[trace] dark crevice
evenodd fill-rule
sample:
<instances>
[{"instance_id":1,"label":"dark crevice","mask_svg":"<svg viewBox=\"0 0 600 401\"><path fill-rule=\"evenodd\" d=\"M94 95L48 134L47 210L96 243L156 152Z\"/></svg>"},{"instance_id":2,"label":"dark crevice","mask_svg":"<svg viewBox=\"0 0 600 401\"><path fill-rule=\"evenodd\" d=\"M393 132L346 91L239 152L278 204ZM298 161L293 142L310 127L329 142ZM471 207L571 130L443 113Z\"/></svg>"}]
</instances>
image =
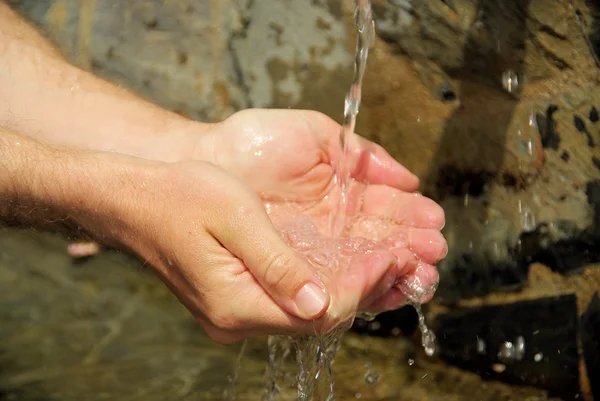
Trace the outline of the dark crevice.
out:
<instances>
[{"instance_id":1,"label":"dark crevice","mask_svg":"<svg viewBox=\"0 0 600 401\"><path fill-rule=\"evenodd\" d=\"M566 36L559 33L551 27L546 25L542 25L540 28L540 31L552 36L561 40L566 40L567 38Z\"/></svg>"},{"instance_id":2,"label":"dark crevice","mask_svg":"<svg viewBox=\"0 0 600 401\"><path fill-rule=\"evenodd\" d=\"M572 66L564 59L559 56L548 49L534 36L531 41L534 46L545 56L546 56L548 60L552 62L554 66L561 70L572 69Z\"/></svg>"}]
</instances>

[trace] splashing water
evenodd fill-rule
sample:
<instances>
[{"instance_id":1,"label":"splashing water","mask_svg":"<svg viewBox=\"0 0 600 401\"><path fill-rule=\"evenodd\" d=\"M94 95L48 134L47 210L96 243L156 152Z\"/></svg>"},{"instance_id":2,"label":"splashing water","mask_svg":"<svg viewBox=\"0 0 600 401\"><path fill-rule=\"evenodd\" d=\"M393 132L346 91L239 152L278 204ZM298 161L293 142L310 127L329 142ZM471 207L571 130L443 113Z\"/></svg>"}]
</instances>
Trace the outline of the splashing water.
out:
<instances>
[{"instance_id":1,"label":"splashing water","mask_svg":"<svg viewBox=\"0 0 600 401\"><path fill-rule=\"evenodd\" d=\"M354 65L354 79L345 100L344 117L339 139L340 151L337 161L336 172L336 178L340 191L340 201L337 213L333 213L331 231L333 238L342 236L345 226L348 191L349 187L352 161L349 151L350 140L354 132L362 95L362 82L366 68L369 50L374 42L375 34L375 28L371 8L371 0L357 0L355 16L355 24L358 32Z\"/></svg>"},{"instance_id":2,"label":"splashing water","mask_svg":"<svg viewBox=\"0 0 600 401\"><path fill-rule=\"evenodd\" d=\"M244 340L241 348L235 362L234 371L232 375L228 378L230 386L224 392L223 397L224 401L236 401L236 385L241 365L241 361L244 355L247 345L247 340Z\"/></svg>"},{"instance_id":3,"label":"splashing water","mask_svg":"<svg viewBox=\"0 0 600 401\"><path fill-rule=\"evenodd\" d=\"M282 363L280 357L291 352L292 345L296 350L296 359L299 371L297 378L298 401L307 401L314 399L320 401L335 401L333 385L332 363L339 348L343 330L341 324L338 328L327 334L304 337L297 339L281 336L271 336L269 340L270 356L265 379L264 401L276 401L279 393L277 381L282 375L281 371ZM345 232L348 190L350 182L350 168L351 164L349 148L351 137L354 131L361 100L361 88L370 46L373 45L375 32L370 0L356 0L355 23L358 32L354 68L354 79L345 100L344 118L339 138L339 151L335 168L336 172L336 181L340 194L339 207L330 216L330 230L331 238L341 238ZM322 265L324 260L331 260L331 247L327 253L322 249L315 255L307 255L312 264Z\"/></svg>"},{"instance_id":4,"label":"splashing water","mask_svg":"<svg viewBox=\"0 0 600 401\"><path fill-rule=\"evenodd\" d=\"M361 100L361 89L369 51L375 39L375 30L370 0L356 0L355 23L357 30L357 41L354 65L354 78L345 100L344 115L335 167L336 174L335 178L339 193L339 207L329 217L329 237L324 237L310 220L299 218L288 228L280 231L283 237L291 246L305 255L312 265L325 275L348 264L349 258L358 254L365 254L378 245L374 242L360 238L348 238L346 215L351 177L352 156L350 152L350 141L354 131ZM270 336L268 340L269 358L264 377L263 401L278 401L281 390L281 385L289 379L285 372L285 361L295 354L298 371L295 380L298 401L335 401L332 363L340 346L343 333L351 324L353 320L338 322L335 329L325 334L315 331L315 335L299 337L281 336ZM419 316L419 324L422 334L422 343L427 355L433 355L435 348L435 335L426 327L421 308L421 298L436 290L433 288L424 289L420 282L414 280L409 282L398 283L401 289L407 296L410 304L414 306ZM364 313L359 315L372 320L373 315ZM373 377L369 376L370 382L376 383Z\"/></svg>"}]
</instances>

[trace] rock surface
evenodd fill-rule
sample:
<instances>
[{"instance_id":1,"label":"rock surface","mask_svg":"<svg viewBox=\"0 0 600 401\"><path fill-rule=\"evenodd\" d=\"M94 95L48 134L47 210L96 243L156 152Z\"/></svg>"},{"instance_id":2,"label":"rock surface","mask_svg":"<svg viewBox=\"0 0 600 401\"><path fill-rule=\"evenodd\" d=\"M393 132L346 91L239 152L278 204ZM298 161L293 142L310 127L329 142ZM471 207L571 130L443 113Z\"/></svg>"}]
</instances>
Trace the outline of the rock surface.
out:
<instances>
[{"instance_id":1,"label":"rock surface","mask_svg":"<svg viewBox=\"0 0 600 401\"><path fill-rule=\"evenodd\" d=\"M574 295L565 295L560 297L545 298L474 308L453 310L445 314L438 315L434 323L435 331L438 338L441 357L457 365L476 372L482 376L520 384L527 384L546 389L565 399L575 400L581 396L579 386L579 358L577 341L578 321L576 299Z\"/></svg>"},{"instance_id":2,"label":"rock surface","mask_svg":"<svg viewBox=\"0 0 600 401\"><path fill-rule=\"evenodd\" d=\"M352 57L346 46L347 38L344 24L339 22L343 12L337 0L300 1L282 0L266 0L258 2L249 0L205 1L134 0L125 2L114 0L55 0L51 1L25 0L10 0L12 4L46 30L74 62L131 89L152 101L191 118L213 121L222 119L238 110L250 107L297 106L328 108L332 104L331 97L337 97L336 114L341 113L344 93L339 80L350 76ZM313 84L321 91L336 93L329 98L316 97L306 100L305 91L315 91Z\"/></svg>"},{"instance_id":3,"label":"rock surface","mask_svg":"<svg viewBox=\"0 0 600 401\"><path fill-rule=\"evenodd\" d=\"M588 307L581 319L581 336L582 348L593 395L596 400L600 397L600 344L598 340L600 337L600 298L597 292L590 302Z\"/></svg>"},{"instance_id":4,"label":"rock surface","mask_svg":"<svg viewBox=\"0 0 600 401\"><path fill-rule=\"evenodd\" d=\"M569 1L558 1L547 7L545 2L531 0L524 2L456 1L446 2L377 1L378 30L382 38L377 44L370 60L358 130L379 142L422 178L424 192L443 204L447 217L445 232L451 252L440 265L441 283L436 300L447 304L497 291L515 290L527 285L527 273L530 262L543 261L566 273L598 259L598 239L594 233L595 200L587 188L600 178L598 146L600 135L597 116L598 94L598 69L584 32L589 35ZM515 73L519 82L518 90L507 92L507 73L508 69ZM581 19L589 18L593 6L577 2ZM552 47L542 51L549 35L554 37ZM568 53L568 66L554 62Z\"/></svg>"}]
</instances>

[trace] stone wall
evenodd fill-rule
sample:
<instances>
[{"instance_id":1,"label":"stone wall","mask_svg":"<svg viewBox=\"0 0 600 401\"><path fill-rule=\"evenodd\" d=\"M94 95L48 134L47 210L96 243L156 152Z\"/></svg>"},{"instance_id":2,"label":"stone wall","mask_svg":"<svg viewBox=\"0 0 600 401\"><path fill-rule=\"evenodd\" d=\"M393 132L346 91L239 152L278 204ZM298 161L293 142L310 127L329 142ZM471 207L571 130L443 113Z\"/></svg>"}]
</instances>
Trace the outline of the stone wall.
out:
<instances>
[{"instance_id":1,"label":"stone wall","mask_svg":"<svg viewBox=\"0 0 600 401\"><path fill-rule=\"evenodd\" d=\"M557 390L555 377L564 377L569 394L579 393L579 383L590 400L591 383L599 382L598 347L589 341L599 309L590 300L600 285L600 128L599 116L600 100L598 50L600 46L599 10L593 1L573 0L374 0L378 37L369 61L357 131L378 142L422 178L424 192L444 205L447 215L446 235L451 249L447 259L439 265L442 285L429 313L436 318L438 335L447 335L440 352L447 362L502 380ZM339 0L98 0L13 0L9 1L43 28L74 62L124 86L157 103L192 118L215 121L246 107L304 107L320 110L339 120L352 68L352 3ZM524 360L501 360L497 348L518 335L520 329L529 347ZM537 319L539 307L564 313L564 338L557 335L551 313ZM468 322L487 315L496 334L485 334ZM512 315L522 309L533 323L495 317ZM478 346L480 337L487 347L482 353ZM563 348L569 357L556 356Z\"/></svg>"},{"instance_id":2,"label":"stone wall","mask_svg":"<svg viewBox=\"0 0 600 401\"><path fill-rule=\"evenodd\" d=\"M286 0L214 0L210 1L170 0L9 0L14 5L46 31L49 35L74 62L126 87L159 104L192 118L212 121L224 118L234 111L249 107L288 106L308 107L334 111L343 107L344 85L340 83L351 76L351 55L348 50L345 24L341 23L343 12L340 2L335 0L300 1Z\"/></svg>"}]
</instances>

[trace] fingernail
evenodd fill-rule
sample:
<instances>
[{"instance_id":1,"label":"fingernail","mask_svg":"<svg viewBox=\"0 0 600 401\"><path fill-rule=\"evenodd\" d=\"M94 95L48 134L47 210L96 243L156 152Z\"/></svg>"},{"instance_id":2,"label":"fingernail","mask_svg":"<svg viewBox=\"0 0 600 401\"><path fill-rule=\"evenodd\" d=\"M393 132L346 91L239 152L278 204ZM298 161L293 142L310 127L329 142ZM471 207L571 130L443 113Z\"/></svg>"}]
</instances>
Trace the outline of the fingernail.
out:
<instances>
[{"instance_id":1,"label":"fingernail","mask_svg":"<svg viewBox=\"0 0 600 401\"><path fill-rule=\"evenodd\" d=\"M298 308L302 314L309 318L315 317L321 313L325 306L327 301L327 295L323 289L313 283L307 283L297 293L295 301Z\"/></svg>"},{"instance_id":2,"label":"fingernail","mask_svg":"<svg viewBox=\"0 0 600 401\"><path fill-rule=\"evenodd\" d=\"M449 249L447 245L447 242L444 246L441 256L440 260L445 259L449 252Z\"/></svg>"}]
</instances>

